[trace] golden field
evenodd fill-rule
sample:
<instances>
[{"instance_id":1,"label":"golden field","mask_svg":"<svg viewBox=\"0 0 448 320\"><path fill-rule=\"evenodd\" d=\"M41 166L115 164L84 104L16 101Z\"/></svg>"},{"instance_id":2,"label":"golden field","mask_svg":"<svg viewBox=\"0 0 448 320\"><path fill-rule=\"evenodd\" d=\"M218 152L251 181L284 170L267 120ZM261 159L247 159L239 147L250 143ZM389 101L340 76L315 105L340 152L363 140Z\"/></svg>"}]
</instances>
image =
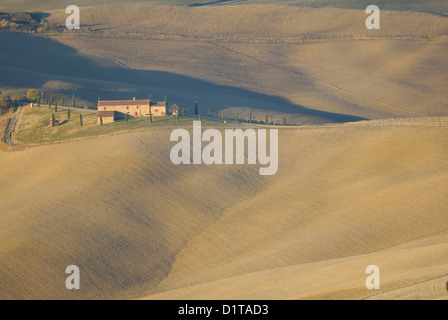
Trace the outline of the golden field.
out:
<instances>
[{"instance_id":1,"label":"golden field","mask_svg":"<svg viewBox=\"0 0 448 320\"><path fill-rule=\"evenodd\" d=\"M170 133L176 126L139 127L136 131L112 132L99 136L76 136L77 140L28 146L0 146L0 297L6 299L447 299L448 235L448 108L448 58L448 22L442 5L427 9L412 2L408 11L383 11L380 31L367 31L364 24L367 15L350 1L336 1L347 5L321 8L266 4L260 0L244 4L200 7L144 5L81 7L82 25L91 28L89 32L45 34L0 33L0 90L5 94L24 93L27 88L39 88L48 93L70 97L75 92L80 106L95 106L97 99L123 99L152 97L160 102L167 95L170 102L191 108L197 98L203 116L220 117L222 109L245 120L251 111L255 119L288 119L289 127L270 127L279 129L279 171L275 176L259 176L257 165L175 166L170 161ZM65 267L74 264L81 268L81 290L68 291L65 287ZM379 265L381 272L381 290L366 290L366 266ZM40 5L35 8L49 12L49 21L65 24L65 11ZM21 123L22 138L34 119L29 116ZM8 122L2 117L0 124L2 131Z\"/></svg>"},{"instance_id":2,"label":"golden field","mask_svg":"<svg viewBox=\"0 0 448 320\"><path fill-rule=\"evenodd\" d=\"M365 298L374 294L364 288L366 265L376 264L382 268L382 286L376 297L447 298L443 288L447 264L447 203L444 196L448 188L447 118L438 120L422 119L344 125L281 129L279 133L279 172L273 177L259 177L257 166L173 166L169 160L169 140L170 128L162 128L31 148L1 154L1 192L1 266L2 298L252 298ZM65 289L65 266L77 264L82 270L82 290L71 292Z\"/></svg>"}]
</instances>

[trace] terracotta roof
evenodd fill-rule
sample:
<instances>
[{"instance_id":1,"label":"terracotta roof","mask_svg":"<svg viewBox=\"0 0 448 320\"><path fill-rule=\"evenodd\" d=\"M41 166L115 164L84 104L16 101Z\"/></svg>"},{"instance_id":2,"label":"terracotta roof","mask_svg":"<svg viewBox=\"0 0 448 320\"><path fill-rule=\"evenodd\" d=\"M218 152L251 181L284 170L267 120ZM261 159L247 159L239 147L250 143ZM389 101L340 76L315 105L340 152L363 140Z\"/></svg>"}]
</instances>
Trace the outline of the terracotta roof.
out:
<instances>
[{"instance_id":1,"label":"terracotta roof","mask_svg":"<svg viewBox=\"0 0 448 320\"><path fill-rule=\"evenodd\" d=\"M97 116L98 117L102 116L103 118L106 117L115 117L115 111L98 111Z\"/></svg>"},{"instance_id":2,"label":"terracotta roof","mask_svg":"<svg viewBox=\"0 0 448 320\"><path fill-rule=\"evenodd\" d=\"M98 101L98 107L117 106L133 106L148 105L150 104L150 100L112 100L106 101L108 100L100 101L102 100Z\"/></svg>"},{"instance_id":3,"label":"terracotta roof","mask_svg":"<svg viewBox=\"0 0 448 320\"><path fill-rule=\"evenodd\" d=\"M158 102L152 106L162 107L166 107L166 103L164 102Z\"/></svg>"}]
</instances>

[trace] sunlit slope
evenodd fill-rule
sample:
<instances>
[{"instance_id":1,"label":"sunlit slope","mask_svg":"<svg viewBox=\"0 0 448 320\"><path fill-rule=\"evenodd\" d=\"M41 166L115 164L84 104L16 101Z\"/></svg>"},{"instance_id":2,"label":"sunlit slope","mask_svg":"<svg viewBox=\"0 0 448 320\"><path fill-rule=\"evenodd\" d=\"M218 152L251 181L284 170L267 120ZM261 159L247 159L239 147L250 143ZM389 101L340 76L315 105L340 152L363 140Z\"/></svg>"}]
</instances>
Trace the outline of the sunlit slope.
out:
<instances>
[{"instance_id":1,"label":"sunlit slope","mask_svg":"<svg viewBox=\"0 0 448 320\"><path fill-rule=\"evenodd\" d=\"M169 130L161 129L121 134L60 144L42 146L1 154L0 193L0 274L2 298L133 298L144 297L169 298L292 298L334 297L349 298L416 297L411 288L419 288L421 297L439 298L448 260L446 241L448 227L446 194L448 187L447 118L434 120L396 121L341 125L320 128L282 129L279 133L279 170L276 176L260 177L256 166L173 166L169 159ZM381 291L372 293L363 289L366 266L373 264L381 267L383 278ZM65 287L65 267L76 264L81 270L81 291L70 292Z\"/></svg>"},{"instance_id":2,"label":"sunlit slope","mask_svg":"<svg viewBox=\"0 0 448 320\"><path fill-rule=\"evenodd\" d=\"M73 2L66 0L43 0L39 1L27 0L0 0L0 9L6 12L29 11L35 10L46 11L57 9L65 9L67 6L75 4ZM134 5L186 5L199 2L206 2L203 0L134 0L128 0L125 4ZM76 0L76 5L80 7L93 6L122 5L125 2L121 0Z\"/></svg>"},{"instance_id":3,"label":"sunlit slope","mask_svg":"<svg viewBox=\"0 0 448 320\"><path fill-rule=\"evenodd\" d=\"M336 39L346 37L405 37L440 36L448 33L448 23L446 18L429 14L408 12L382 11L381 16L381 30L368 30L365 25L368 15L362 10L331 8L310 8L275 4L265 5L239 5L196 7L166 6L135 6L122 4L121 6L87 7L81 10L82 23L81 27L88 28L107 34L115 34L126 33L130 35L140 34L155 36L177 36L180 40L191 37L198 39L230 39L242 41L246 39L257 40L295 40L308 37L325 39L326 38ZM48 20L64 26L67 16L64 10L51 10Z\"/></svg>"},{"instance_id":4,"label":"sunlit slope","mask_svg":"<svg viewBox=\"0 0 448 320\"><path fill-rule=\"evenodd\" d=\"M443 299L448 299L446 288L448 277L446 272L448 265L447 259L448 253L447 238L446 234L442 236L436 236L426 240L417 241L369 254L297 265L246 274L184 288L174 290L148 297L147 299L319 299ZM367 278L370 274L365 273L366 267L373 263L380 267L380 290L367 290L365 284Z\"/></svg>"},{"instance_id":5,"label":"sunlit slope","mask_svg":"<svg viewBox=\"0 0 448 320\"><path fill-rule=\"evenodd\" d=\"M319 298L366 298L371 296L401 298L443 298L448 260L447 232L448 228L446 196L448 176L447 129L446 127L401 127L387 126L328 128L280 131L280 169L278 175L269 180L269 184L254 197L227 211L223 217L196 236L177 257L170 274L157 288L165 293L153 298ZM368 265L378 265L383 272L381 292L365 290L365 270ZM253 183L248 183L256 190L258 185ZM411 287L421 288L412 292Z\"/></svg>"},{"instance_id":6,"label":"sunlit slope","mask_svg":"<svg viewBox=\"0 0 448 320\"><path fill-rule=\"evenodd\" d=\"M238 5L255 4L284 4L308 7L322 7L352 9L364 9L373 3L367 0L306 0L247 0L238 2ZM431 0L427 1L415 0L396 0L392 1L384 0L378 0L374 3L384 10L409 11L425 12L442 15L448 15L447 3L443 0ZM31 10L52 10L58 8L63 9L73 3L69 1L43 0L45 1L19 0L0 0L0 10L10 11ZM178 5L182 6L187 5L214 3L216 0L128 0L125 4L132 5L151 5L155 4L160 5ZM124 1L118 0L78 0L77 5L81 7L90 6L118 5L122 5Z\"/></svg>"},{"instance_id":7,"label":"sunlit slope","mask_svg":"<svg viewBox=\"0 0 448 320\"><path fill-rule=\"evenodd\" d=\"M444 15L448 15L448 6L445 0L395 0L391 1L387 0L376 0L374 4L383 10L406 11L426 12L434 14ZM300 6L305 6L318 8L323 7L337 8L354 9L362 10L373 4L373 2L368 0L280 0L274 2L285 3ZM250 2L263 3L271 3L275 0L254 0Z\"/></svg>"},{"instance_id":8,"label":"sunlit slope","mask_svg":"<svg viewBox=\"0 0 448 320\"><path fill-rule=\"evenodd\" d=\"M255 193L247 187L233 167L175 167L169 160L169 131L164 129L154 133L146 132L118 135L83 141L38 147L21 151L0 154L0 226L0 295L1 299L120 298L135 297L139 294L151 292L162 279L168 274L178 252L190 238L196 235L206 226L214 222L225 210L250 197ZM70 265L77 265L81 272L81 290L71 292L65 288L65 268Z\"/></svg>"}]
</instances>

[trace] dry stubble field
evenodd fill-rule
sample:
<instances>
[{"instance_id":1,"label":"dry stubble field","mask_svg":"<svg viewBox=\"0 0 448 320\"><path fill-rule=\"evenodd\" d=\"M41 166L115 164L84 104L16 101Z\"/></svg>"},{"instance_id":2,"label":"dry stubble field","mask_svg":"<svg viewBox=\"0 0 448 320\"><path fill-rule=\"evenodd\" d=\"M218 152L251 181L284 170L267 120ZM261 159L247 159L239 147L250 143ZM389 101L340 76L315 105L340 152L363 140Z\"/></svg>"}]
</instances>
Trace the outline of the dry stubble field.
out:
<instances>
[{"instance_id":1,"label":"dry stubble field","mask_svg":"<svg viewBox=\"0 0 448 320\"><path fill-rule=\"evenodd\" d=\"M29 35L1 33L0 85L11 92L34 86L69 95L74 89L86 104L93 104L97 98L153 94L157 99L169 94L171 101L186 105L198 98L204 111L219 114L222 108L269 115L275 117L287 116L292 123L328 125L281 129L279 133L279 172L273 177L260 177L255 166L173 166L169 160L169 127L0 152L0 294L1 298L250 298L300 299L305 298L417 298L446 299L448 253L447 238L448 145L447 122L447 21L444 17L422 13L385 12L382 32L372 37L363 28L364 12L355 10L249 6L226 6L209 8L153 7L104 8L101 14L94 8L85 8L83 22L101 30L91 34L55 34L47 39ZM76 263L82 270L82 290L71 292L65 289L65 266ZM381 267L382 290L374 292L365 289L365 267L373 263ZM326 26L319 23L333 14L339 17ZM56 10L51 17L59 22L64 15ZM362 119L375 119L357 123L333 124ZM107 11L121 19L109 20Z\"/></svg>"}]
</instances>

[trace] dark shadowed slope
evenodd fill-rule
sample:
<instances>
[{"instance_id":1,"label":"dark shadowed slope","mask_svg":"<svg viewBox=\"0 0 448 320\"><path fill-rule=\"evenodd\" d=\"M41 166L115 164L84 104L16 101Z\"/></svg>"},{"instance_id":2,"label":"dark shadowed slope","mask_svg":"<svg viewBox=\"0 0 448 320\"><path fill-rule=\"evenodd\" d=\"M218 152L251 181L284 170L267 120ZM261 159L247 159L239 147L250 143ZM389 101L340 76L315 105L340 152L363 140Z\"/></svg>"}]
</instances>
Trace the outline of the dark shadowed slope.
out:
<instances>
[{"instance_id":1,"label":"dark shadowed slope","mask_svg":"<svg viewBox=\"0 0 448 320\"><path fill-rule=\"evenodd\" d=\"M235 87L219 85L185 76L167 72L134 70L100 57L85 57L72 48L40 36L15 33L0 33L0 68L2 75L0 79L0 88L14 89L25 88L37 88L71 96L72 92L88 104L94 107L99 95L104 99L129 99L134 96L145 97L152 94L155 99L161 99L165 96L169 96L172 103L189 106L197 99L201 101L201 107L205 110L210 110L211 114L218 115L223 107L243 107L287 113L289 119L295 119L300 122L321 123L355 121L363 118L309 109L292 103L282 98L258 93ZM265 116L260 111L260 117Z\"/></svg>"}]
</instances>

